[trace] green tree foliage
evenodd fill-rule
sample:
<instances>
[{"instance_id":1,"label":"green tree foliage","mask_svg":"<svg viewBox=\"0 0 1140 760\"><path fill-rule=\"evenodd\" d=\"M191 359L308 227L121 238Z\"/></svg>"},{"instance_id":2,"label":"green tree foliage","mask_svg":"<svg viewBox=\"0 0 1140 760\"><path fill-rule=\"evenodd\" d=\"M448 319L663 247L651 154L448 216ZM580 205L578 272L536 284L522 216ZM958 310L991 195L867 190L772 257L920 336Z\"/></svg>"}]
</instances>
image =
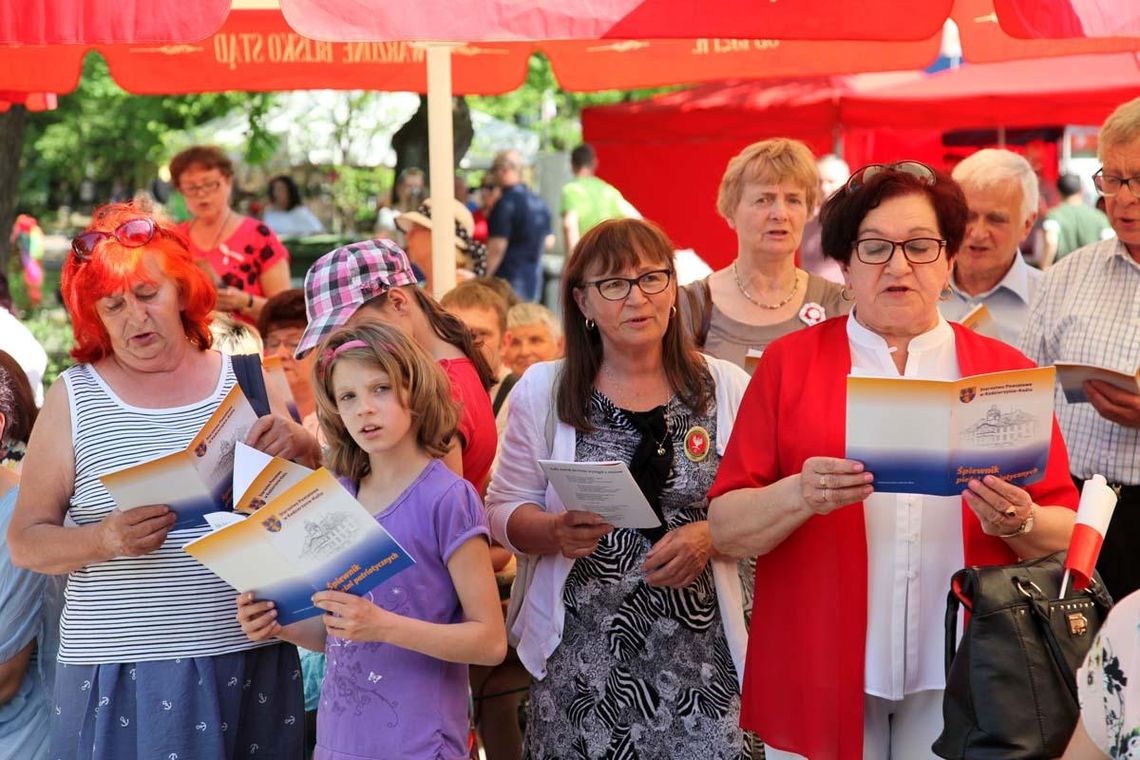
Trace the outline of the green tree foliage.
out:
<instances>
[{"instance_id":1,"label":"green tree foliage","mask_svg":"<svg viewBox=\"0 0 1140 760\"><path fill-rule=\"evenodd\" d=\"M251 164L263 161L275 151L275 144L262 125L273 98L272 94L235 92L180 96L135 96L124 91L111 79L106 62L94 53L86 57L79 87L70 95L60 96L57 110L28 114L26 119L19 190L19 207L42 214L49 206L72 202L77 189L86 181L95 182L100 188L117 181L124 189L145 188L170 155L164 141L169 133L185 129L239 109L246 111L251 126L246 158Z\"/></svg>"},{"instance_id":2,"label":"green tree foliage","mask_svg":"<svg viewBox=\"0 0 1140 760\"><path fill-rule=\"evenodd\" d=\"M510 122L539 134L544 149L561 150L571 148L581 141L580 114L585 107L639 100L680 88L675 87L633 90L611 90L586 93L570 92L561 89L548 59L539 53L530 58L528 75L524 85L513 92L497 96L468 96L467 100L471 108Z\"/></svg>"}]
</instances>

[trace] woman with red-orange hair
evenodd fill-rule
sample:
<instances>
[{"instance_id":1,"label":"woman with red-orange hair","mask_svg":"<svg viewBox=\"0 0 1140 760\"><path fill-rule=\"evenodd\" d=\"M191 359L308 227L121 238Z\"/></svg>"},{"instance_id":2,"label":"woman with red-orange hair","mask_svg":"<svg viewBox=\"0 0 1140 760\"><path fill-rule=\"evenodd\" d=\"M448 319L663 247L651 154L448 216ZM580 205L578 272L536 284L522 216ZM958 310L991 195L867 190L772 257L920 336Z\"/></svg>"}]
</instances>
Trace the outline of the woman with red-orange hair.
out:
<instances>
[{"instance_id":1,"label":"woman with red-orange hair","mask_svg":"<svg viewBox=\"0 0 1140 760\"><path fill-rule=\"evenodd\" d=\"M13 563L47 574L68 574L53 705L51 757L69 760L137 757L230 758L259 754L277 758L301 758L303 710L298 655L290 645L259 646L248 641L232 615L232 589L183 552L182 546L209 531L207 524L174 529L175 515L163 502L176 494L154 493L155 505L119 510L99 477L185 448L236 382L232 359L212 349L208 321L216 298L209 277L194 262L184 237L174 228L130 204L100 208L90 228L75 238L61 278L64 300L73 321L78 364L66 370L49 392L25 456L24 481L35 485L21 490L8 535ZM246 441L270 454L316 464L316 442L295 423L268 414L256 422Z\"/></svg>"}]
</instances>

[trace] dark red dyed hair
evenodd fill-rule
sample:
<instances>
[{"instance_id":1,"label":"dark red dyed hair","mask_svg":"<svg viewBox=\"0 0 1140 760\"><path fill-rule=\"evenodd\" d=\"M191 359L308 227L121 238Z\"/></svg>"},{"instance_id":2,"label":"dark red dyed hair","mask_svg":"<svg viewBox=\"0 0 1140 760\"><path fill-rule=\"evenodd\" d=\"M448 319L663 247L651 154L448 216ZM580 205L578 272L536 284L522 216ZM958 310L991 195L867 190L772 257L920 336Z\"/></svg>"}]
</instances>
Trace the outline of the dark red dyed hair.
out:
<instances>
[{"instance_id":1,"label":"dark red dyed hair","mask_svg":"<svg viewBox=\"0 0 1140 760\"><path fill-rule=\"evenodd\" d=\"M97 210L87 231L111 232L124 222L141 217L152 217L156 226L156 235L146 246L133 248L124 246L111 236L96 244L90 260L80 260L71 252L62 269L61 288L65 304L71 319L76 344L70 355L78 362L93 362L108 356L112 351L110 338L97 311L96 304L103 297L125 291L148 278L144 265L146 252L152 254L167 277L174 281L185 305L181 312L182 325L187 338L202 351L211 346L210 314L216 303L216 290L206 272L194 262L184 235L166 220L131 203L107 204Z\"/></svg>"}]
</instances>

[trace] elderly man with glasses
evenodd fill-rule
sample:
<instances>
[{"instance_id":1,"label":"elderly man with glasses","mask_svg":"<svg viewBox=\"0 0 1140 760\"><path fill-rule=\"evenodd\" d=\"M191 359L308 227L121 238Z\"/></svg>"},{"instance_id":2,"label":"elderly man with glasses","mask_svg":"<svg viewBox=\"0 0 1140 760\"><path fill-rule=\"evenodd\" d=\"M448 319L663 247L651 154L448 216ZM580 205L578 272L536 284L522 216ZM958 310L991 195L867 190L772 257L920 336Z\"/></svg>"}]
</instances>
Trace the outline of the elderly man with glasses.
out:
<instances>
[{"instance_id":1,"label":"elderly man with glasses","mask_svg":"<svg viewBox=\"0 0 1140 760\"><path fill-rule=\"evenodd\" d=\"M1028 322L1020 341L1022 350L1041 366L1063 361L1108 367L1133 376L1140 367L1140 98L1118 107L1099 131L1099 155L1103 167L1093 176L1098 192L1105 197L1107 215L1117 236L1079 249L1045 272L1039 292L1031 304ZM1099 472L1120 490L1120 496L1097 567L1115 599L1140 588L1140 553L1133 548L1140 537L1140 394L1097 380L1089 380L1082 385L1087 401L1071 404L1058 389L1057 414L1069 452L1074 480L1080 482Z\"/></svg>"}]
</instances>

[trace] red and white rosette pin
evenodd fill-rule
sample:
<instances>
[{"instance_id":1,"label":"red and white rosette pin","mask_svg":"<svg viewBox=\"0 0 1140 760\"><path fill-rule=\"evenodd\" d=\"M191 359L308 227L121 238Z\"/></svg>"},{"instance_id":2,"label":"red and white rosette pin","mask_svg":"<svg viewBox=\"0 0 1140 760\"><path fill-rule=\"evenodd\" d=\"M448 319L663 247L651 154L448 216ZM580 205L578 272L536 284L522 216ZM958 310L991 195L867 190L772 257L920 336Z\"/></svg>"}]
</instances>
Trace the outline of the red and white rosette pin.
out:
<instances>
[{"instance_id":1,"label":"red and white rosette pin","mask_svg":"<svg viewBox=\"0 0 1140 760\"><path fill-rule=\"evenodd\" d=\"M809 327L827 320L827 315L825 309L821 304L814 302L806 302L798 313L798 319Z\"/></svg>"}]
</instances>

